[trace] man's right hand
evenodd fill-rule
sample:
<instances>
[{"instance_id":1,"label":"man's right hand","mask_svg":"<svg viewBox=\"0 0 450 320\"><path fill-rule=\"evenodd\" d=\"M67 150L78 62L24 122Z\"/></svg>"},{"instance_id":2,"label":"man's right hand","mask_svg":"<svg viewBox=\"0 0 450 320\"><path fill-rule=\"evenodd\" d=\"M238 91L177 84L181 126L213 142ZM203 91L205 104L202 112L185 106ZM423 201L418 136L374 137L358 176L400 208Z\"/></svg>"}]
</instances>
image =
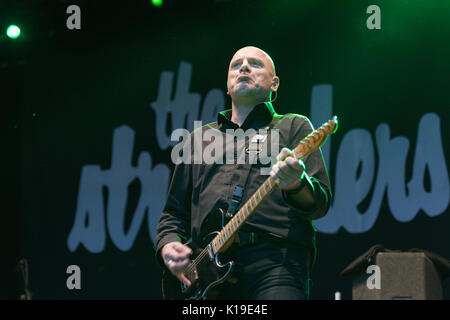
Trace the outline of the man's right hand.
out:
<instances>
[{"instance_id":1,"label":"man's right hand","mask_svg":"<svg viewBox=\"0 0 450 320\"><path fill-rule=\"evenodd\" d=\"M175 276L181 281L188 287L192 284L186 277L183 273L186 267L190 262L190 255L192 254L192 250L187 246L179 242L176 241L168 243L163 247L161 252L162 258L165 264L170 271Z\"/></svg>"}]
</instances>

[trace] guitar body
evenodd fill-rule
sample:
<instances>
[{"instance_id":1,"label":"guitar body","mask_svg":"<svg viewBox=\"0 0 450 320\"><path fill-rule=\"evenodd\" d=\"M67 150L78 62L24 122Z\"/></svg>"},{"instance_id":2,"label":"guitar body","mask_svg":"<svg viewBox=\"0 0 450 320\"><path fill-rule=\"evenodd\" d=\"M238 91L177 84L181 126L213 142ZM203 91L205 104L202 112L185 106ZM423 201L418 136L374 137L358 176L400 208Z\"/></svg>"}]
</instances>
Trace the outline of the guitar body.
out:
<instances>
[{"instance_id":1,"label":"guitar body","mask_svg":"<svg viewBox=\"0 0 450 320\"><path fill-rule=\"evenodd\" d=\"M193 241L186 243L192 250L191 260L197 260L196 266L191 274L185 272L186 277L191 281L191 286L188 288L167 270L164 270L162 282L163 299L168 300L174 300L191 299L195 300L214 299L219 293L220 285L226 281L233 283L237 281L236 263L232 261L224 263L220 262L219 254L213 255L212 251L208 250L208 246L212 239L218 235L219 231L214 231L203 237L199 245ZM219 225L220 214L215 212L208 217L202 225L201 230L210 230L213 228L217 229Z\"/></svg>"}]
</instances>

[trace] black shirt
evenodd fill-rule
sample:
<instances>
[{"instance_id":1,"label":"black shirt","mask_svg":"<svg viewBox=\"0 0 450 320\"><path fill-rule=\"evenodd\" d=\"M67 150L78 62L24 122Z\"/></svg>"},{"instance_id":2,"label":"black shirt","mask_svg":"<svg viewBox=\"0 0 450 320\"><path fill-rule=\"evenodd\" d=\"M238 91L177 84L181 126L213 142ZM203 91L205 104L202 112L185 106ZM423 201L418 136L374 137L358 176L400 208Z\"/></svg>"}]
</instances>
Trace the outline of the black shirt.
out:
<instances>
[{"instance_id":1,"label":"black shirt","mask_svg":"<svg viewBox=\"0 0 450 320\"><path fill-rule=\"evenodd\" d=\"M193 131L189 137L191 154L191 161L195 158L194 154L208 153L216 156L214 163L188 161L176 165L169 188L167 200L158 225L155 248L158 261L162 264L160 252L164 245L173 241L186 242L191 236L194 240L199 237L202 223L209 214L220 208L227 208L236 185L241 185L243 180L247 180L239 207L245 203L269 176L261 174L261 168L268 168L272 165L260 157L256 163L249 163L249 151L255 148L253 137L246 139L245 150L234 144L230 147L230 129L239 129L239 126L231 121L231 109L219 113L216 121ZM310 212L302 211L292 203L281 189L277 187L265 201L261 203L254 213L244 225L241 230L271 233L294 242L315 246L315 229L311 221L325 215L329 207L332 193L327 172L320 148L302 159L314 190L315 206ZM270 132L278 128L279 150L271 150L267 147L267 155L277 155L284 146L293 150L301 140L314 130L306 117L296 114L276 115L271 103L265 102L254 107L245 120L240 129L249 131L253 129L261 133L266 129ZM206 131L222 138L224 150L220 152L211 152L208 148L215 139L209 137L204 139ZM246 164L239 160L238 155L246 155ZM202 140L198 144L193 143L195 134ZM270 144L271 132L263 143ZM234 162L229 159L229 154L234 155Z\"/></svg>"}]
</instances>

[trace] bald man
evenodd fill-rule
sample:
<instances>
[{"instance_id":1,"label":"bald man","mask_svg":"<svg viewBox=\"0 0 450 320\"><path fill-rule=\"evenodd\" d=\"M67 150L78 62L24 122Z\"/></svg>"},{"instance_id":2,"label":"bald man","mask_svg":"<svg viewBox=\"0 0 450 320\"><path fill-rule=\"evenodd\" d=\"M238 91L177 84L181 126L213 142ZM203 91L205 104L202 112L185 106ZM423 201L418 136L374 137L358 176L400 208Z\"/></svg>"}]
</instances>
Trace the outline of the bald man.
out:
<instances>
[{"instance_id":1,"label":"bald man","mask_svg":"<svg viewBox=\"0 0 450 320\"><path fill-rule=\"evenodd\" d=\"M320 149L301 160L294 159L292 151L301 139L313 131L312 125L306 117L296 114L279 115L273 110L272 96L279 88L280 80L275 71L275 66L270 56L259 48L248 46L238 50L231 59L228 70L227 93L231 98L231 108L220 112L216 121L201 128L203 134L210 129L225 137L232 130L269 129L269 134L275 129L279 136L279 150L269 150L277 154L277 163L272 166L270 174L278 183L278 187L255 211L240 230L233 245L221 255L221 259L233 261L241 268L235 274L233 283L226 281L205 297L219 299L308 299L310 294L310 273L316 254L315 229L311 221L325 215L329 207L331 196L330 183ZM155 247L158 260L166 273L170 273L189 288L196 279L188 276L186 271L191 264L192 250L184 244L190 238L199 243L205 234L203 223L220 211L224 216L218 230L226 224L226 217L230 217L248 200L268 176L261 175L262 162L242 164L220 161L213 164L199 164L181 163L176 166L169 189L168 197L158 227ZM249 140L244 149L261 151L260 145L249 145ZM212 142L204 138L203 150ZM294 100L293 109L298 106ZM266 137L262 143L270 141Z\"/></svg>"}]
</instances>

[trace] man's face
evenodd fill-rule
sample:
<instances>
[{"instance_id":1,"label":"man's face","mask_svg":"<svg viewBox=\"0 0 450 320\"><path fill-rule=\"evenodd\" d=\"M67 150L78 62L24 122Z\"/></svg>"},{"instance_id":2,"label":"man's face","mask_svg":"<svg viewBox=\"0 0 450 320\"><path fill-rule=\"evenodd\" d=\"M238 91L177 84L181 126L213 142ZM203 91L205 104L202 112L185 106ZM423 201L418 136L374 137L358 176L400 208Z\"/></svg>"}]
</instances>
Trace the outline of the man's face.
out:
<instances>
[{"instance_id":1,"label":"man's face","mask_svg":"<svg viewBox=\"0 0 450 320\"><path fill-rule=\"evenodd\" d=\"M271 59L260 49L253 47L246 47L237 51L230 62L228 73L228 92L234 101L238 101L250 103L257 103L268 100L271 91L275 91L278 87L278 77L276 77L273 65Z\"/></svg>"}]
</instances>

